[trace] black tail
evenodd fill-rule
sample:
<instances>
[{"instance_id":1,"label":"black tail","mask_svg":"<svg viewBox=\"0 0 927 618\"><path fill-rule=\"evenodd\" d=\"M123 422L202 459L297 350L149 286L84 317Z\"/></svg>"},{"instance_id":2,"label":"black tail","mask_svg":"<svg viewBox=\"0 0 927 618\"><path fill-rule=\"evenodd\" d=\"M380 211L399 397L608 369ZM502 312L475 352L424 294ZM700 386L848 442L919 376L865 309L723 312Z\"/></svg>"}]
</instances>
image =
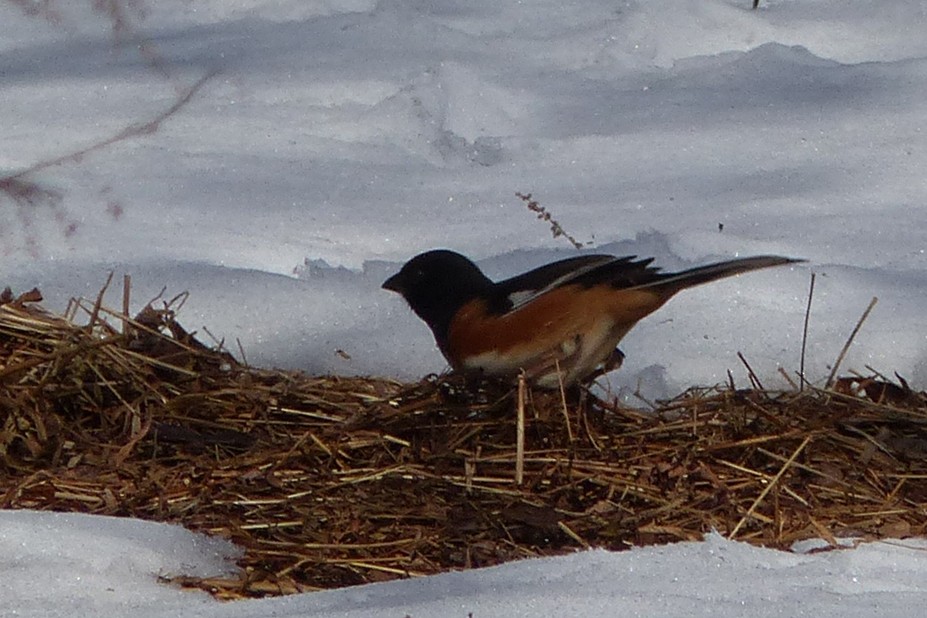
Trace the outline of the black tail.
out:
<instances>
[{"instance_id":1,"label":"black tail","mask_svg":"<svg viewBox=\"0 0 927 618\"><path fill-rule=\"evenodd\" d=\"M725 261L698 267L676 273L668 274L648 286L663 288L671 295L683 289L746 272L770 267L802 262L806 260L795 259L779 256L756 256L747 258Z\"/></svg>"}]
</instances>

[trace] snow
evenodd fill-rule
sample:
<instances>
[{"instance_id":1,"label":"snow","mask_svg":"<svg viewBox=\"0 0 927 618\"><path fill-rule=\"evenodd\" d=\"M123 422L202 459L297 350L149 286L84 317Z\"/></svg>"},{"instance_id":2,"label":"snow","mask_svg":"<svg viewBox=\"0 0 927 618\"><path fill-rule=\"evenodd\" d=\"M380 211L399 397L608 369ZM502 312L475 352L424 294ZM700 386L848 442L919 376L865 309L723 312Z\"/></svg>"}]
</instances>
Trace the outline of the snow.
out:
<instances>
[{"instance_id":1,"label":"snow","mask_svg":"<svg viewBox=\"0 0 927 618\"><path fill-rule=\"evenodd\" d=\"M90 145L165 111L196 79L217 73L157 130L25 176L60 196L28 205L0 196L0 283L20 292L37 285L55 310L73 296L95 296L109 271L131 274L133 306L138 308L166 288L166 297L190 290L180 321L242 346L251 364L411 379L445 368L426 327L380 283L414 253L443 245L473 256L492 277L508 276L575 251L529 212L514 192L529 192L590 251L653 256L669 270L738 255L774 253L809 259L805 265L759 272L687 291L633 330L623 342L626 364L601 384L631 402L637 388L647 398L671 396L688 385L747 380L739 351L768 387L797 372L810 275L816 273L806 374L822 381L871 297L880 298L843 363L842 370L898 372L917 388L927 388L927 338L923 310L927 278L927 1L845 2L833 0L772 0L751 11L749 0L422 1L380 0L138 0L126 3L131 30L119 31L87 2L36 3L46 16L27 16L18 2L0 2L1 177ZM619 606L628 615L907 615L923 602L923 549L879 542L848 551L803 555L770 552L720 540L611 554L594 552L400 583L251 603L225 604L157 584L156 573L215 571L217 549L166 525L1 512L3 613L25 615L442 615L613 615ZM118 307L121 291L112 289L107 301Z\"/></svg>"},{"instance_id":2,"label":"snow","mask_svg":"<svg viewBox=\"0 0 927 618\"><path fill-rule=\"evenodd\" d=\"M754 547L711 534L702 542L638 548L623 552L591 550L555 558L525 560L501 566L402 581L271 599L222 603L213 601L204 593L184 591L157 582L158 577L181 573L204 576L226 573L236 552L228 543L195 535L171 525L87 515L0 511L0 568L6 588L0 590L5 615L52 618L105 616L216 618L339 616L344 618L473 616L477 618L556 616L683 616L699 617L808 615L822 618L907 617L927 600L922 578L927 568L927 542L920 540L867 543L853 549L814 553L790 553Z\"/></svg>"},{"instance_id":3,"label":"snow","mask_svg":"<svg viewBox=\"0 0 927 618\"><path fill-rule=\"evenodd\" d=\"M378 289L383 278L416 252L443 245L478 258L492 276L505 276L574 252L516 199L515 191L530 192L589 250L652 256L669 269L736 255L778 253L810 259L809 265L757 274L687 292L627 336L625 368L608 378L612 391L665 398L692 384L712 384L747 373L735 355L741 351L768 386L782 386L779 368L795 375L810 272L818 273L806 373L821 381L872 295L881 300L847 357L844 370L899 372L915 385L927 384L927 339L919 317L927 263L925 149L927 45L919 30L926 3L897 1L850 7L838 2L777 2L753 12L732 1L534 3L530 11L516 2L174 2L151 3L137 26L145 45L114 47L107 21L80 4L59 7L55 23L25 16L8 4L0 29L7 145L0 164L14 171L86 145L166 110L182 90L210 71L219 71L189 103L154 132L29 176L62 194L57 206L21 207L2 201L3 282L21 290L38 284L53 308L75 295L95 295L108 270L132 274L136 307L166 288L168 294L191 290L183 322L241 344L252 364L352 374L388 374L409 380L445 367L427 330L397 298Z\"/></svg>"},{"instance_id":4,"label":"snow","mask_svg":"<svg viewBox=\"0 0 927 618\"><path fill-rule=\"evenodd\" d=\"M158 582L158 577L182 574L205 577L236 572L233 559L239 552L229 542L192 533L177 526L157 525L130 519L46 512L20 511L0 511L0 571L4 585L0 592L4 615L31 616L56 615L55 611L76 616L128 615L154 607L166 614L215 604L207 593L182 593Z\"/></svg>"}]
</instances>

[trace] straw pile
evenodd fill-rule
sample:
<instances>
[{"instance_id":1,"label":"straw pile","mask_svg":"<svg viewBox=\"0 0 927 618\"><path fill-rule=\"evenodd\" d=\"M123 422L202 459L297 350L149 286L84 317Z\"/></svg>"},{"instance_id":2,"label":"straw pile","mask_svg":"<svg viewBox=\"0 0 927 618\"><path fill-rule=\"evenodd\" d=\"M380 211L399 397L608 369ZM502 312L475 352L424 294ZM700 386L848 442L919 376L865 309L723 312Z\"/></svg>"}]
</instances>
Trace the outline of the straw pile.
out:
<instances>
[{"instance_id":1,"label":"straw pile","mask_svg":"<svg viewBox=\"0 0 927 618\"><path fill-rule=\"evenodd\" d=\"M732 538L779 548L816 536L837 547L839 538L924 535L927 516L927 396L882 378L838 380L834 388L774 393L757 388L691 390L653 412L632 411L592 397L568 402L558 394L527 393L523 456L516 450L516 393L509 388L466 389L452 377L432 377L411 386L378 379L322 377L244 367L225 351L205 346L175 320L176 302L147 308L134 318L96 302L74 301L63 317L41 310L37 291L15 298L7 292L0 299L0 507L86 512L171 522L230 539L244 548L240 577L226 580L176 580L226 598L282 594L428 574L592 547L617 548L698 538L712 528ZM514 483L516 467L523 467L523 483Z\"/></svg>"}]
</instances>

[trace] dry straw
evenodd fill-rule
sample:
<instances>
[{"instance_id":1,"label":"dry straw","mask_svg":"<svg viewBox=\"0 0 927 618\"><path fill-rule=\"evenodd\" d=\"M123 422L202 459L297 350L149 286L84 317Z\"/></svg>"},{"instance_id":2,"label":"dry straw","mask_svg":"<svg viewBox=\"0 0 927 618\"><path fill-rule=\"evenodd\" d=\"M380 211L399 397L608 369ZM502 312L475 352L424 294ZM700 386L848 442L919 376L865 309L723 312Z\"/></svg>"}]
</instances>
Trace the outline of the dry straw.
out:
<instances>
[{"instance_id":1,"label":"dry straw","mask_svg":"<svg viewBox=\"0 0 927 618\"><path fill-rule=\"evenodd\" d=\"M515 389L487 386L474 393L453 377L432 377L414 385L380 379L315 376L245 367L225 351L208 348L174 319L178 298L129 318L126 294L121 312L110 310L101 302L74 301L64 317L41 310L36 292L14 298L7 292L0 301L0 507L97 513L179 523L191 529L229 538L244 548L239 578L180 581L226 598L280 594L430 574L591 547L619 548L699 538L708 531L780 549L814 536L836 546L841 537L872 538L923 535L927 514L927 402L925 395L880 377L836 379L832 390L693 389L647 413L585 396L524 390L520 407ZM516 426L516 409L524 413L523 430Z\"/></svg>"}]
</instances>

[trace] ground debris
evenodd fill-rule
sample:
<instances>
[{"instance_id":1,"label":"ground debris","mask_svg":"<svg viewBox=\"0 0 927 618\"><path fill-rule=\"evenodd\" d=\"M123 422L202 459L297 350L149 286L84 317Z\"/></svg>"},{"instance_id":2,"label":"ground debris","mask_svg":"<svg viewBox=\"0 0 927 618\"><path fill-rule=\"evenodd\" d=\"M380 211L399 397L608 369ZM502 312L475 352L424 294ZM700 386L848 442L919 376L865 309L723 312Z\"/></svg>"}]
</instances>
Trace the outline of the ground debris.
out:
<instances>
[{"instance_id":1,"label":"ground debris","mask_svg":"<svg viewBox=\"0 0 927 618\"><path fill-rule=\"evenodd\" d=\"M927 396L881 378L839 379L834 390L773 391L695 388L647 413L590 397L565 403L559 393L530 392L527 407L523 484L513 482L516 462L515 392L497 384L475 392L455 378L433 376L413 385L382 379L308 375L246 367L225 350L210 348L180 326L169 303L132 317L91 302L75 301L63 317L41 309L37 290L18 297L7 291L0 296L0 508L23 508L104 514L170 522L230 539L245 549L239 578L175 581L208 590L220 598L260 597L411 577L593 547L618 548L698 538L708 531L779 549L813 536L837 545L839 538L923 535L927 524Z\"/></svg>"}]
</instances>

